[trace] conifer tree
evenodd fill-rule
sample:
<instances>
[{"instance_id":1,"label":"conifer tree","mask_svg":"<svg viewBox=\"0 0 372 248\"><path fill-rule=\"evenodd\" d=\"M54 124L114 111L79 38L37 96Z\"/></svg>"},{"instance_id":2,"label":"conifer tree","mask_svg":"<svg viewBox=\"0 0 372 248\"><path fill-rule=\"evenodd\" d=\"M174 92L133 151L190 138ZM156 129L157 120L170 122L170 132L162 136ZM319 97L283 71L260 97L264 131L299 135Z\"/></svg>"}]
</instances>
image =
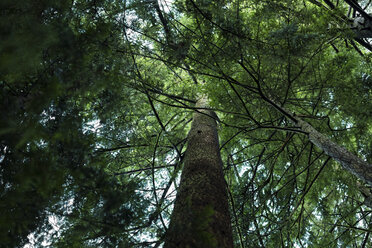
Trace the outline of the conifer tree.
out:
<instances>
[{"instance_id":1,"label":"conifer tree","mask_svg":"<svg viewBox=\"0 0 372 248\"><path fill-rule=\"evenodd\" d=\"M52 247L167 247L182 245L214 247L371 247L372 194L371 185L372 142L372 122L371 1L325 0L173 0L81 0L67 1L45 0L3 1L0 6L0 248L48 245ZM208 108L200 100L196 107L197 95L208 95ZM218 113L218 139L214 113Z\"/></svg>"},{"instance_id":2,"label":"conifer tree","mask_svg":"<svg viewBox=\"0 0 372 248\"><path fill-rule=\"evenodd\" d=\"M184 165L180 183L169 227L165 237L165 248L178 247L210 247L233 248L233 241L226 186L222 169L223 167L219 147L216 114L212 111L208 109L207 98L204 96L197 101L191 128L188 134L187 149L184 156Z\"/></svg>"}]
</instances>

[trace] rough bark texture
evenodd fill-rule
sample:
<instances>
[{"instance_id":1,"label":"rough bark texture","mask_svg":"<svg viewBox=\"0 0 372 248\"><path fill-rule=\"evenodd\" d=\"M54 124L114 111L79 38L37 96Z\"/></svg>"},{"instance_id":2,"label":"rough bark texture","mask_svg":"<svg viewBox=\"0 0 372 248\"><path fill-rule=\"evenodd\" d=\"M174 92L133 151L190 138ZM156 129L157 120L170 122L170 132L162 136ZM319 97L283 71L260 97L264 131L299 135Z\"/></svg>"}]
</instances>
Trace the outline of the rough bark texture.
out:
<instances>
[{"instance_id":1,"label":"rough bark texture","mask_svg":"<svg viewBox=\"0 0 372 248\"><path fill-rule=\"evenodd\" d=\"M188 146L185 154L183 171L169 228L166 234L164 248L196 248L201 247L232 248L233 244L230 218L228 206L228 200L225 181L223 176L222 165L222 161L220 155L216 121L214 112L209 110L199 109L194 114L191 130L188 135ZM197 102L196 108L204 108L207 106L205 97Z\"/></svg>"}]
</instances>

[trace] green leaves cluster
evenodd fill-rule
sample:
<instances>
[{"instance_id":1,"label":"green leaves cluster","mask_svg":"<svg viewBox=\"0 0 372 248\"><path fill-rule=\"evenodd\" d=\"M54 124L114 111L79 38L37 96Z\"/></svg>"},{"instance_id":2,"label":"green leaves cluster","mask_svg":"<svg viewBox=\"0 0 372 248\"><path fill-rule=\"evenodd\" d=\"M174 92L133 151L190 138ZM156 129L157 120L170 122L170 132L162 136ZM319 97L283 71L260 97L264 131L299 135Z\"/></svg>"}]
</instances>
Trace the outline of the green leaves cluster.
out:
<instances>
[{"instance_id":1,"label":"green leaves cluster","mask_svg":"<svg viewBox=\"0 0 372 248\"><path fill-rule=\"evenodd\" d=\"M347 9L343 2L333 12L315 5L313 1L173 1L158 1L163 18L156 9L153 1L65 1L42 0L38 1L1 1L0 6L0 185L0 247L22 247L34 236L36 247L44 241L56 247L157 247L161 244L169 220L182 166L182 160L195 101L201 94L207 94L211 105L220 118L219 131L224 171L230 192L231 212L236 246L249 247L333 247L368 246L372 210L365 204L369 188L310 143L307 137L267 99L299 116L336 142L371 163L371 88L372 84L370 54L360 48L366 55L362 58L354 48L346 27L337 17ZM200 216L200 224L206 223L210 214L208 210Z\"/></svg>"}]
</instances>

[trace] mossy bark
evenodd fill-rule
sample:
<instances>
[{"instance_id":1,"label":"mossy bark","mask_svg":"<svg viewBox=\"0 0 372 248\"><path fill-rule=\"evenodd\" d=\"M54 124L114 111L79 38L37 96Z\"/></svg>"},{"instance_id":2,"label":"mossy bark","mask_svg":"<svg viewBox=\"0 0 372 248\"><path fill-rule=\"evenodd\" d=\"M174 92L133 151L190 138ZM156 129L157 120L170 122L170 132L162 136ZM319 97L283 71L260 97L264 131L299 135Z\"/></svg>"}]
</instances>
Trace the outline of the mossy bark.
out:
<instances>
[{"instance_id":1,"label":"mossy bark","mask_svg":"<svg viewBox=\"0 0 372 248\"><path fill-rule=\"evenodd\" d=\"M223 176L221 155L220 155L216 121L216 116L214 112L203 108L207 107L207 99L203 98L197 102L196 108L200 108L194 114L191 130L188 135L188 144L184 160L184 166L173 212L172 214L169 228L166 234L164 248L199 248L197 247L210 248L214 247L223 248L232 248L233 244L230 218L228 206L228 200L225 181Z\"/></svg>"}]
</instances>

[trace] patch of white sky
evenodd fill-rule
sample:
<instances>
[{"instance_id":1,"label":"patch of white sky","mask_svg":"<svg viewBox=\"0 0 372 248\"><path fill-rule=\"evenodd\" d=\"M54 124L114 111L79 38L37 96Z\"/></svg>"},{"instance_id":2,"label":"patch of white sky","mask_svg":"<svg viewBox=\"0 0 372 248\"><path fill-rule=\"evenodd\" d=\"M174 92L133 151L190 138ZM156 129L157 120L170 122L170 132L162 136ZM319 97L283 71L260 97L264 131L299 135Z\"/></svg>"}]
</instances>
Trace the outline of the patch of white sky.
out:
<instances>
[{"instance_id":1,"label":"patch of white sky","mask_svg":"<svg viewBox=\"0 0 372 248\"><path fill-rule=\"evenodd\" d=\"M252 164L250 163L254 163L253 166L257 166L255 162L247 161L244 162L243 162L238 166L237 167L236 166L239 177L241 177L245 174L243 173L248 173L249 178L250 177L253 176L253 172L250 169L252 168ZM242 152L241 151L240 149L235 149L233 152L233 157L234 161L238 161L239 159L240 158L236 155ZM265 169L264 163L263 165L262 163L258 165L257 171L260 171ZM246 145L249 146L249 142L244 143L246 144L242 143L242 145Z\"/></svg>"},{"instance_id":2,"label":"patch of white sky","mask_svg":"<svg viewBox=\"0 0 372 248\"><path fill-rule=\"evenodd\" d=\"M54 238L59 237L62 224L63 224L61 218L54 215L49 215L48 218L48 222L51 227L47 232L42 234L44 237L40 244L40 242L37 237L35 233L32 233L28 235L29 243L24 246L23 248L27 248L42 247L47 247L52 245L51 239Z\"/></svg>"},{"instance_id":3,"label":"patch of white sky","mask_svg":"<svg viewBox=\"0 0 372 248\"><path fill-rule=\"evenodd\" d=\"M8 147L6 146L3 148L2 149L1 154L3 155L0 155L0 164L4 159L5 157L6 156L2 154L6 154L8 149Z\"/></svg>"},{"instance_id":4,"label":"patch of white sky","mask_svg":"<svg viewBox=\"0 0 372 248\"><path fill-rule=\"evenodd\" d=\"M167 14L171 12L172 8L172 7L174 0L157 0L159 4L159 5L163 12L167 13Z\"/></svg>"},{"instance_id":5,"label":"patch of white sky","mask_svg":"<svg viewBox=\"0 0 372 248\"><path fill-rule=\"evenodd\" d=\"M50 240L60 237L62 231L62 227L65 221L65 217L58 216L52 213L50 213L47 218L48 223L51 228L48 230L46 230L38 236L35 232L28 235L29 243L23 246L23 248L46 247L50 246L52 242ZM99 130L102 126L98 118L94 120L90 121L83 125L83 132L92 132L99 133ZM63 211L67 213L71 212L74 200L71 198L65 202ZM56 117L50 116L45 110L42 113L43 118L41 122L44 123L49 120L52 120ZM39 143L42 147L45 143L42 139ZM0 164L4 157L4 156L0 156ZM42 241L39 240L41 236L42 237ZM98 148L100 148L98 143ZM6 148L3 150L6 151Z\"/></svg>"},{"instance_id":6,"label":"patch of white sky","mask_svg":"<svg viewBox=\"0 0 372 248\"><path fill-rule=\"evenodd\" d=\"M35 232L28 235L28 237L29 243L23 246L23 248L46 247L47 247L51 246L52 242L52 240L61 237L62 227L65 221L65 218L52 213L50 213L47 218L48 223L51 228L48 230L46 230L38 236ZM73 205L74 201L72 197L64 203L64 210L66 214L68 214L72 212Z\"/></svg>"},{"instance_id":7,"label":"patch of white sky","mask_svg":"<svg viewBox=\"0 0 372 248\"><path fill-rule=\"evenodd\" d=\"M100 129L101 127L102 129L102 125L99 119L95 119L93 120L92 120L84 124L83 129L84 132L91 132L98 133L99 135Z\"/></svg>"}]
</instances>

